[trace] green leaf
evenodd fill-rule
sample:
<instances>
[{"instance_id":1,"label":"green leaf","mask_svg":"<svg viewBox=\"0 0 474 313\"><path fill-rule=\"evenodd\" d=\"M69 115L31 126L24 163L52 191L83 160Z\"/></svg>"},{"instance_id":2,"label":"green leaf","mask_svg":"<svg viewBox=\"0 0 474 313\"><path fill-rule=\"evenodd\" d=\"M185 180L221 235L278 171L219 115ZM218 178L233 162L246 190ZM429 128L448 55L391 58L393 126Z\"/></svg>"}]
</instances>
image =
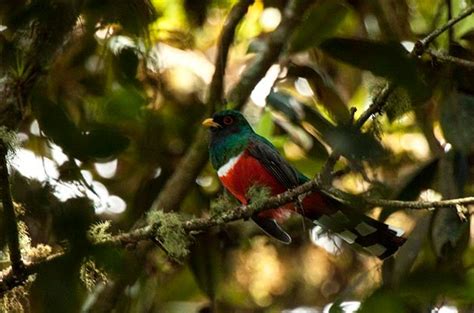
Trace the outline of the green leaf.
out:
<instances>
[{"instance_id":1,"label":"green leaf","mask_svg":"<svg viewBox=\"0 0 474 313\"><path fill-rule=\"evenodd\" d=\"M90 158L99 161L104 161L123 151L129 144L129 139L123 135L117 130L111 127L99 124L87 130L83 130L75 125L61 105L57 104L46 98L38 95L33 103L33 110L36 117L43 132L53 141L63 149L65 153L78 159L83 160Z\"/></svg>"},{"instance_id":2,"label":"green leaf","mask_svg":"<svg viewBox=\"0 0 474 313\"><path fill-rule=\"evenodd\" d=\"M411 58L402 45L396 42L380 42L368 40L343 38L332 38L323 42L320 47L324 52L339 60L364 70L370 71L375 75L384 77L405 88L409 91L410 95L419 97L422 94L428 93L426 88L419 77L415 60Z\"/></svg>"},{"instance_id":3,"label":"green leaf","mask_svg":"<svg viewBox=\"0 0 474 313\"><path fill-rule=\"evenodd\" d=\"M284 114L288 119L290 121L294 123L299 123L302 118L301 104L292 97L291 96L281 92L275 92L271 91L267 97L266 102L274 109Z\"/></svg>"},{"instance_id":4,"label":"green leaf","mask_svg":"<svg viewBox=\"0 0 474 313\"><path fill-rule=\"evenodd\" d=\"M80 130L72 121L62 106L39 94L40 93L35 93L36 96L32 98L32 105L34 114L37 119L42 131L54 142L61 147L62 147L65 152L73 155L77 155L81 149L78 145L81 141L81 134Z\"/></svg>"},{"instance_id":5,"label":"green leaf","mask_svg":"<svg viewBox=\"0 0 474 313\"><path fill-rule=\"evenodd\" d=\"M407 240L394 257L392 262L384 262L383 267L392 267L387 270L386 268L383 272L383 280L386 285L398 285L401 281L405 280L410 270L412 269L413 265L420 255L423 255L422 250L426 244L429 231L431 218L428 214L417 219L416 225L407 238Z\"/></svg>"},{"instance_id":6,"label":"green leaf","mask_svg":"<svg viewBox=\"0 0 474 313\"><path fill-rule=\"evenodd\" d=\"M310 133L314 138L311 144L311 149L307 153L312 156L323 157L327 157L327 151L320 141L320 137L316 137L304 127L304 123L305 116L310 118L318 127L317 133L323 132L328 128L335 127L321 115L319 113L312 110L304 104L299 102L291 96L280 92L271 92L268 96L266 100L269 106L286 116L289 122L284 121L279 124L290 136L295 143L304 148L307 149L306 139L305 141L303 136L302 138L300 133L305 134ZM302 127L297 129L291 124L295 124Z\"/></svg>"},{"instance_id":7,"label":"green leaf","mask_svg":"<svg viewBox=\"0 0 474 313\"><path fill-rule=\"evenodd\" d=\"M111 122L130 122L139 118L143 107L146 103L146 99L140 90L132 86L123 86L125 87L120 87L104 98L104 114L106 119Z\"/></svg>"},{"instance_id":8,"label":"green leaf","mask_svg":"<svg viewBox=\"0 0 474 313\"><path fill-rule=\"evenodd\" d=\"M332 148L337 153L351 160L357 161L364 160L375 160L384 158L387 152L386 151L378 140L371 133L362 133L359 129L348 126L339 126L328 132L323 138Z\"/></svg>"},{"instance_id":9,"label":"green leaf","mask_svg":"<svg viewBox=\"0 0 474 313\"><path fill-rule=\"evenodd\" d=\"M30 291L31 295L31 302L35 312L78 312L81 305L84 300L83 296L85 290L81 289L79 274L81 255L73 254L69 253L64 256L46 264L39 269Z\"/></svg>"},{"instance_id":10,"label":"green leaf","mask_svg":"<svg viewBox=\"0 0 474 313\"><path fill-rule=\"evenodd\" d=\"M431 237L432 245L436 254L440 259L451 260L457 259L467 246L469 239L469 222L461 220L455 208L453 207L448 207L444 208L438 208L433 215L431 229Z\"/></svg>"},{"instance_id":11,"label":"green leaf","mask_svg":"<svg viewBox=\"0 0 474 313\"><path fill-rule=\"evenodd\" d=\"M446 140L455 148L460 151L467 153L474 151L474 96L457 91L454 91L446 96L441 106L440 119L441 126Z\"/></svg>"},{"instance_id":12,"label":"green leaf","mask_svg":"<svg viewBox=\"0 0 474 313\"><path fill-rule=\"evenodd\" d=\"M260 135L264 137L269 138L273 135L274 128L274 121L273 123L271 112L267 111L266 110L260 119L259 122L255 128L255 132Z\"/></svg>"},{"instance_id":13,"label":"green leaf","mask_svg":"<svg viewBox=\"0 0 474 313\"><path fill-rule=\"evenodd\" d=\"M381 312L388 313L396 313L407 312L407 308L402 300L398 295L393 292L382 289L378 290L363 302L360 308L357 312L362 313L377 313Z\"/></svg>"},{"instance_id":14,"label":"green leaf","mask_svg":"<svg viewBox=\"0 0 474 313\"><path fill-rule=\"evenodd\" d=\"M346 311L341 307L343 302L342 300L336 300L331 306L329 310L329 313L343 313Z\"/></svg>"},{"instance_id":15,"label":"green leaf","mask_svg":"<svg viewBox=\"0 0 474 313\"><path fill-rule=\"evenodd\" d=\"M348 125L344 125L336 126L332 124L319 112L315 109L303 103L299 102L289 95L278 92L271 92L267 98L269 105L288 116L291 121L300 125L315 138L319 140L321 139L329 145L333 150L351 160L372 160L379 159L385 156L386 152L378 140L371 133L363 133L358 129Z\"/></svg>"},{"instance_id":16,"label":"green leaf","mask_svg":"<svg viewBox=\"0 0 474 313\"><path fill-rule=\"evenodd\" d=\"M437 171L438 167L438 163L439 159L434 159L424 164L413 173L406 180L405 185L400 188L392 198L400 200L411 201L416 200L422 191L432 187ZM383 222L392 214L397 211L402 210L398 208L383 208L378 219Z\"/></svg>"},{"instance_id":17,"label":"green leaf","mask_svg":"<svg viewBox=\"0 0 474 313\"><path fill-rule=\"evenodd\" d=\"M319 1L306 15L303 21L295 31L294 34L290 40L290 52L296 52L308 49L308 48L317 46L325 39L332 35L344 19L350 8L342 1L326 0L324 1Z\"/></svg>"},{"instance_id":18,"label":"green leaf","mask_svg":"<svg viewBox=\"0 0 474 313\"><path fill-rule=\"evenodd\" d=\"M342 99L334 84L329 76L318 69L308 66L302 66L293 64L288 67L288 76L295 76L305 78L310 83L311 88L318 98L318 99L330 113L334 118L338 124L347 124L351 119L351 115L346 105Z\"/></svg>"},{"instance_id":19,"label":"green leaf","mask_svg":"<svg viewBox=\"0 0 474 313\"><path fill-rule=\"evenodd\" d=\"M85 156L90 157L98 161L105 161L115 156L127 148L129 144L129 139L123 135L116 129L102 125L97 125L92 129L83 133L82 136L83 150L81 151Z\"/></svg>"}]
</instances>

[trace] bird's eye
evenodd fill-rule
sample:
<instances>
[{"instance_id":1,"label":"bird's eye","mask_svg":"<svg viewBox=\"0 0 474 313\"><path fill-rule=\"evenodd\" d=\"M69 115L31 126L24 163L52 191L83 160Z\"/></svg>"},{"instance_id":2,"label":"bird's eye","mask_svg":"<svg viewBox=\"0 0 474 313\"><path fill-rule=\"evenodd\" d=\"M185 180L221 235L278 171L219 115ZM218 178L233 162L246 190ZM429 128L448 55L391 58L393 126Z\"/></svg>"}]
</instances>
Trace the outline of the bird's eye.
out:
<instances>
[{"instance_id":1,"label":"bird's eye","mask_svg":"<svg viewBox=\"0 0 474 313\"><path fill-rule=\"evenodd\" d=\"M223 119L223 123L226 125L231 125L234 121L234 119L230 116L225 116Z\"/></svg>"}]
</instances>

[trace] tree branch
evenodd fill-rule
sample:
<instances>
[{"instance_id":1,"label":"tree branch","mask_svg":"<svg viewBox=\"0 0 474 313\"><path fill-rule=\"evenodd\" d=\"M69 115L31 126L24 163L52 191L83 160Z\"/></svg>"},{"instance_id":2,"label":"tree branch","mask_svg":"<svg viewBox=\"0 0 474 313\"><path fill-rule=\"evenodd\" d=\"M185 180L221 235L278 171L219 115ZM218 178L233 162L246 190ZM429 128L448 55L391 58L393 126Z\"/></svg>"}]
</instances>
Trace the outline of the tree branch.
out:
<instances>
[{"instance_id":1,"label":"tree branch","mask_svg":"<svg viewBox=\"0 0 474 313\"><path fill-rule=\"evenodd\" d=\"M13 275L19 280L23 275L23 262L21 258L21 254L19 244L18 228L14 206L11 194L7 164L6 158L8 151L6 144L0 140L0 196L2 200L6 237L10 254L10 258Z\"/></svg>"},{"instance_id":2,"label":"tree branch","mask_svg":"<svg viewBox=\"0 0 474 313\"><path fill-rule=\"evenodd\" d=\"M464 197L466 198L461 198L445 200L435 201L407 201L395 200L373 199L365 199L364 201L368 204L375 206L380 206L386 208L394 208L418 210L419 209L441 208L459 206L474 204L474 197Z\"/></svg>"},{"instance_id":3,"label":"tree branch","mask_svg":"<svg viewBox=\"0 0 474 313\"><path fill-rule=\"evenodd\" d=\"M288 203L297 201L300 196L313 191L319 191L323 190L338 197L342 192L326 186L321 183L319 179L315 179L275 196L269 197L264 201L247 205L243 205L233 208L215 216L207 217L195 218L184 221L176 227L182 227L188 235L197 232L205 231L212 227L225 225L228 223L242 219L248 219L254 214L262 211L282 206ZM405 201L357 198L362 205L373 206L380 206L388 208L419 209L426 209L442 207L451 207L459 205L465 205L474 204L474 197L463 198L437 201ZM143 240L152 240L156 238L161 241L165 239L160 237L158 230L161 226L159 221L155 224L146 226L124 233L113 236L102 242L93 245L97 247L114 246L129 246ZM34 274L44 265L64 256L67 252L55 254L42 261L25 265L24 273L27 276ZM14 275L11 270L3 276L0 281L0 295L23 283L14 279Z\"/></svg>"},{"instance_id":4,"label":"tree branch","mask_svg":"<svg viewBox=\"0 0 474 313\"><path fill-rule=\"evenodd\" d=\"M205 165L208 159L207 138L207 131L201 128L196 135L191 146L188 149L185 155L180 161L173 174L166 182L159 195L153 203L150 211L156 210L175 211L185 197L190 187L194 182L196 177ZM228 51L235 35L235 30L239 22L244 17L249 5L254 1L246 0L240 0L233 8L229 14L223 30L220 37L216 59L215 70L210 87L208 102L210 111L215 109L216 103L222 100L223 89L223 82ZM147 233L144 219L137 221L132 229L132 233L136 235ZM265 72L254 76L255 84L264 76ZM245 102L250 94L250 89L242 102ZM259 66L259 64L248 66L247 70L252 71L252 66ZM273 64L275 58L268 61ZM264 55L264 59L270 57Z\"/></svg>"},{"instance_id":5,"label":"tree branch","mask_svg":"<svg viewBox=\"0 0 474 313\"><path fill-rule=\"evenodd\" d=\"M380 113L388 98L391 93L395 88L394 84L392 83L387 83L382 90L378 93L369 107L366 111L364 111L354 125L358 128L361 128L366 121L373 115L379 113Z\"/></svg>"},{"instance_id":6,"label":"tree branch","mask_svg":"<svg viewBox=\"0 0 474 313\"><path fill-rule=\"evenodd\" d=\"M449 20L446 24L435 30L422 39L417 41L411 55L414 56L421 56L426 50L428 45L443 32L449 29L457 23L471 14L474 13L474 4L466 9L458 16ZM394 83L388 83L375 98L369 107L358 119L355 124L356 127L361 128L366 121L373 115L377 113L380 113L388 98L391 93L395 88ZM431 50L427 52L432 56L433 56L444 62L448 62L469 68L474 68L474 62L469 61L442 54ZM330 181L331 177L331 172L334 166L340 157L338 154L332 153L329 157L324 166L320 176L326 183Z\"/></svg>"},{"instance_id":7,"label":"tree branch","mask_svg":"<svg viewBox=\"0 0 474 313\"><path fill-rule=\"evenodd\" d=\"M367 110L365 110L354 124L355 127L360 128L364 125L367 120L373 115L381 112L383 107L392 91L395 89L395 85L392 83L387 83L383 89L375 96L371 104ZM319 175L320 179L325 183L323 184L329 185L333 177L332 173L331 173L335 165L341 156L333 151L329 156L324 165Z\"/></svg>"},{"instance_id":8,"label":"tree branch","mask_svg":"<svg viewBox=\"0 0 474 313\"><path fill-rule=\"evenodd\" d=\"M244 71L239 82L234 87L229 94L228 99L237 109L242 107L246 102L256 84L265 75L268 70L278 59L292 33L303 15L304 11L314 2L307 0L290 0L286 7L280 24L267 38L261 52L257 54L253 61Z\"/></svg>"},{"instance_id":9,"label":"tree branch","mask_svg":"<svg viewBox=\"0 0 474 313\"><path fill-rule=\"evenodd\" d=\"M175 211L185 197L190 187L194 182L197 176L208 160L207 141L207 132L203 129L199 129L191 145L184 156L180 161L173 174L166 182L155 201L152 203L151 211L156 210Z\"/></svg>"},{"instance_id":10,"label":"tree branch","mask_svg":"<svg viewBox=\"0 0 474 313\"><path fill-rule=\"evenodd\" d=\"M249 7L255 0L241 0L234 6L229 14L221 32L218 48L215 61L215 69L210 86L208 102L213 113L216 109L216 104L218 103L223 104L224 77L227 61L229 49L234 40L236 27L245 15Z\"/></svg>"},{"instance_id":11,"label":"tree branch","mask_svg":"<svg viewBox=\"0 0 474 313\"><path fill-rule=\"evenodd\" d=\"M425 52L429 55L434 59L442 63L448 63L462 67L466 68L467 69L474 70L474 62L449 55L444 54L435 50L429 49Z\"/></svg>"},{"instance_id":12,"label":"tree branch","mask_svg":"<svg viewBox=\"0 0 474 313\"><path fill-rule=\"evenodd\" d=\"M474 5L471 5L462 12L457 17L450 19L447 23L436 29L428 35L422 39L417 41L415 45L414 52L416 56L421 56L426 49L429 44L433 41L441 34L452 27L459 22L473 13L474 13Z\"/></svg>"}]
</instances>

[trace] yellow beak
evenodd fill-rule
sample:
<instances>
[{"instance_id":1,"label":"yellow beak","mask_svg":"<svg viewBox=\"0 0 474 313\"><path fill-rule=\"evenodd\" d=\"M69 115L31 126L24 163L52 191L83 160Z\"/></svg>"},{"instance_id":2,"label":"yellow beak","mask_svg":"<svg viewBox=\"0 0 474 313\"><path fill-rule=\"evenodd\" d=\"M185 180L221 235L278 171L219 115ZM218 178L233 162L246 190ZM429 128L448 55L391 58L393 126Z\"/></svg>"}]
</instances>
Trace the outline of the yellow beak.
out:
<instances>
[{"instance_id":1,"label":"yellow beak","mask_svg":"<svg viewBox=\"0 0 474 313\"><path fill-rule=\"evenodd\" d=\"M206 119L202 122L202 124L203 126L208 127L216 128L221 127L221 125L215 122L214 122L212 118L208 118Z\"/></svg>"}]
</instances>

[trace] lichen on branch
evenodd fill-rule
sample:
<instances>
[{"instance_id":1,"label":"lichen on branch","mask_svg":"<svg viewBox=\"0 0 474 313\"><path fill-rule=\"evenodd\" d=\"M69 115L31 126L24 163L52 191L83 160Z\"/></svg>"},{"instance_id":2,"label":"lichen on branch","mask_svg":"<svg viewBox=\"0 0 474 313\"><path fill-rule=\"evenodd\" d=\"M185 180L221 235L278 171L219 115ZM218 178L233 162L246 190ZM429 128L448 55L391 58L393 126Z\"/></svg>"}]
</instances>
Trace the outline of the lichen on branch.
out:
<instances>
[{"instance_id":1,"label":"lichen on branch","mask_svg":"<svg viewBox=\"0 0 474 313\"><path fill-rule=\"evenodd\" d=\"M168 254L171 257L176 260L182 260L189 252L188 247L190 243L190 239L183 226L183 221L180 215L173 213L169 213L158 210L150 212L147 216L147 222L150 224L155 225L155 233L152 238L159 243Z\"/></svg>"}]
</instances>

